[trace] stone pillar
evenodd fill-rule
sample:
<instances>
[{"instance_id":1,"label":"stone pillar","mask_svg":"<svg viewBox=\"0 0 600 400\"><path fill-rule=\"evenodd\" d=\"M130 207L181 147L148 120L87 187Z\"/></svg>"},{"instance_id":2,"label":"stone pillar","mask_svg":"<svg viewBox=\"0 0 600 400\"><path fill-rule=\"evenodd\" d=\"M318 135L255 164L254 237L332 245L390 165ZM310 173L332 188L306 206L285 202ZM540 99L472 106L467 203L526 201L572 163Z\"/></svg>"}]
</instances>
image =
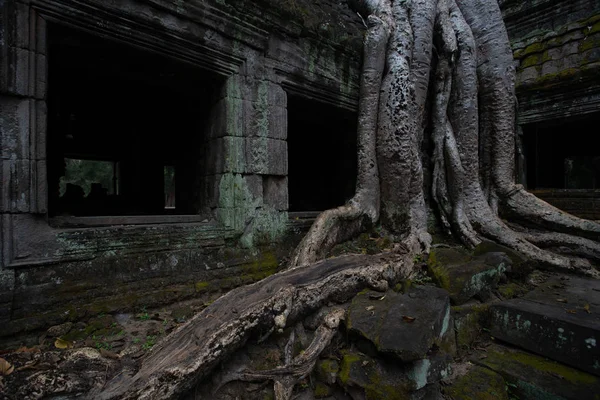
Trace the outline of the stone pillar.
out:
<instances>
[{"instance_id":1,"label":"stone pillar","mask_svg":"<svg viewBox=\"0 0 600 400\"><path fill-rule=\"evenodd\" d=\"M13 236L15 216L29 214L33 218L38 214L45 214L47 208L46 183L46 156L45 152L46 122L46 32L45 21L26 3L14 1L0 2L0 93L0 289L0 323L10 320L12 295L14 288L14 270L8 267L16 258L17 243Z\"/></svg>"},{"instance_id":2,"label":"stone pillar","mask_svg":"<svg viewBox=\"0 0 600 400\"><path fill-rule=\"evenodd\" d=\"M208 138L209 168L214 170L214 188L208 196L213 198L212 203L219 221L225 225L244 232L243 242L250 247L258 242L274 240L284 232L287 221L287 116L285 91L279 85L265 79L261 79L235 74L225 82L219 101L213 108Z\"/></svg>"}]
</instances>

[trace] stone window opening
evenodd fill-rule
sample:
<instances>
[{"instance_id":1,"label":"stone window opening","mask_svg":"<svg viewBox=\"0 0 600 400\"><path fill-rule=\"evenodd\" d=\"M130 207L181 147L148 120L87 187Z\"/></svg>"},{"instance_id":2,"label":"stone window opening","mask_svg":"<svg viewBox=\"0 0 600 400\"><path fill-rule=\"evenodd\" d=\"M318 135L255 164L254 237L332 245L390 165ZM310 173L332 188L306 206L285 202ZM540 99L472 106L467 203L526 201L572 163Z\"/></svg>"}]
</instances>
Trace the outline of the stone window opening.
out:
<instances>
[{"instance_id":1,"label":"stone window opening","mask_svg":"<svg viewBox=\"0 0 600 400\"><path fill-rule=\"evenodd\" d=\"M321 211L343 205L353 196L355 190L357 169L356 149L357 143L357 113L315 100L288 93L287 107L288 117L288 170L289 212Z\"/></svg>"},{"instance_id":2,"label":"stone window opening","mask_svg":"<svg viewBox=\"0 0 600 400\"><path fill-rule=\"evenodd\" d=\"M131 46L56 24L48 24L48 133L47 140L49 217L73 218L107 216L191 216L190 222L203 219L200 215L205 208L208 174L206 148L206 132L209 128L210 110L216 102L223 78L189 64Z\"/></svg>"},{"instance_id":3,"label":"stone window opening","mask_svg":"<svg viewBox=\"0 0 600 400\"><path fill-rule=\"evenodd\" d=\"M528 124L523 127L525 154L527 162L527 188L532 189L600 189L600 137L597 133L597 127L600 122L600 112L586 116L574 117Z\"/></svg>"},{"instance_id":4,"label":"stone window opening","mask_svg":"<svg viewBox=\"0 0 600 400\"><path fill-rule=\"evenodd\" d=\"M526 163L527 188L538 197L567 212L583 218L595 220L600 219L600 137L597 133L597 127L600 123L600 113L579 116L532 123L523 126L523 139Z\"/></svg>"}]
</instances>

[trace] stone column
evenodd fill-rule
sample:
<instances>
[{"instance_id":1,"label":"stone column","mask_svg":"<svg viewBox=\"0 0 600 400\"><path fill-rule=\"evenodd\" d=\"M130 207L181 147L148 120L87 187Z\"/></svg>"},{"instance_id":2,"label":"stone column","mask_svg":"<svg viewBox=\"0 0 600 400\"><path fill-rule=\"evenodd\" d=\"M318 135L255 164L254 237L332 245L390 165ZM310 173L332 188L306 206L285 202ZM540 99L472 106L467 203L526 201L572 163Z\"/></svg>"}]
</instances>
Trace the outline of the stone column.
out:
<instances>
[{"instance_id":1,"label":"stone column","mask_svg":"<svg viewBox=\"0 0 600 400\"><path fill-rule=\"evenodd\" d=\"M9 319L11 314L12 294L14 287L14 270L7 267L19 257L18 244L13 235L15 219L20 216L28 215L32 218L47 212L46 177L46 102L46 30L45 21L37 15L27 2L5 1L0 3L0 107L0 305L0 323Z\"/></svg>"},{"instance_id":2,"label":"stone column","mask_svg":"<svg viewBox=\"0 0 600 400\"><path fill-rule=\"evenodd\" d=\"M208 136L209 169L214 169L214 188L209 195L213 200L213 204L218 220L225 225L244 232L243 241L245 245L250 246L262 241L272 241L283 234L287 221L287 123L286 94L280 86L263 77L257 78L235 74L225 82L219 101L214 107Z\"/></svg>"}]
</instances>

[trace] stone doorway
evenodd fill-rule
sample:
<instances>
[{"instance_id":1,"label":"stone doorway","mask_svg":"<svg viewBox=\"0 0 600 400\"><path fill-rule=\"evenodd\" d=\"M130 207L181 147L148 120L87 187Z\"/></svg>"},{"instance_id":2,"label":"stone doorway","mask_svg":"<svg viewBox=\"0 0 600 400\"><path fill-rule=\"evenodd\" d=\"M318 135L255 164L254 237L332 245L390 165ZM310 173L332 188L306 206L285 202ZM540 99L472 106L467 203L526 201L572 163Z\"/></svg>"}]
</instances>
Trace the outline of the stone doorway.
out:
<instances>
[{"instance_id":1,"label":"stone doorway","mask_svg":"<svg viewBox=\"0 0 600 400\"><path fill-rule=\"evenodd\" d=\"M357 168L356 150L357 142L357 117L356 113L308 98L288 94L287 106L288 115L289 211L293 212L306 211L321 211L342 205L352 197L355 191Z\"/></svg>"}]
</instances>

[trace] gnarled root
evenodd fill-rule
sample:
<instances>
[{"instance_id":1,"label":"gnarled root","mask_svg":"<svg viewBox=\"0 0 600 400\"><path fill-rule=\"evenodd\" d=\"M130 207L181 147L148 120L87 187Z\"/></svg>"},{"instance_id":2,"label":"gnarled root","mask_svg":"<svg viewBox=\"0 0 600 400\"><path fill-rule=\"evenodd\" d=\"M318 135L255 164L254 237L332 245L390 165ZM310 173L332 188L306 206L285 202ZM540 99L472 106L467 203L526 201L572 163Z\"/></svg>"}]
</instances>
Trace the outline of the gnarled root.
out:
<instances>
[{"instance_id":1,"label":"gnarled root","mask_svg":"<svg viewBox=\"0 0 600 400\"><path fill-rule=\"evenodd\" d=\"M544 227L591 236L597 232L598 224L578 219L556 209L525 191L513 182L514 156L514 123L514 96L509 96L510 88L514 86L512 56L504 50L508 45L508 39L502 37L502 22L497 5L465 0L460 1L450 0L449 14L441 1L438 9L437 32L439 57L433 116L434 158L435 163L433 192L441 214L466 245L473 246L480 235L505 245L544 265L596 276L588 260L551 253L536 246L541 236L524 235L511 229L497 215L498 200L514 214ZM480 151L491 144L494 150L487 161L494 166L490 173L490 179L480 177ZM579 241L579 250L586 244L588 254L593 244ZM455 41L446 26L447 20L451 22ZM490 121L479 121L482 115L491 117ZM452 49L455 42L458 49L455 58ZM498 77L498 71L506 71L506 76ZM574 245L575 239L562 236ZM483 48L484 54L477 54L477 48ZM451 89L451 100L449 108L448 93ZM496 28L498 34L489 34Z\"/></svg>"},{"instance_id":2,"label":"gnarled root","mask_svg":"<svg viewBox=\"0 0 600 400\"><path fill-rule=\"evenodd\" d=\"M291 399L294 386L311 373L319 356L329 344L337 331L340 322L344 319L345 313L344 309L335 309L326 315L322 324L317 328L313 340L307 349L296 357L292 359L291 354L292 345L294 341L294 335L293 331L286 346L285 357L286 358L285 365L271 370L259 371L245 371L228 376L226 380L222 382L221 386L226 383L236 380L255 382L270 380L274 381L274 391L276 400L287 400Z\"/></svg>"},{"instance_id":3,"label":"gnarled root","mask_svg":"<svg viewBox=\"0 0 600 400\"><path fill-rule=\"evenodd\" d=\"M364 60L361 81L358 127L358 170L356 194L347 205L330 210L320 214L295 251L290 262L290 266L306 265L315 262L320 259L337 244L352 237L366 229L371 224L379 220L380 194L379 177L376 152L376 142L375 133L377 129L377 118L379 111L379 94L385 63L386 47L389 35L389 16L384 7L380 18L374 15L368 17L368 28L364 44ZM370 7L379 8L378 4Z\"/></svg>"}]
</instances>

